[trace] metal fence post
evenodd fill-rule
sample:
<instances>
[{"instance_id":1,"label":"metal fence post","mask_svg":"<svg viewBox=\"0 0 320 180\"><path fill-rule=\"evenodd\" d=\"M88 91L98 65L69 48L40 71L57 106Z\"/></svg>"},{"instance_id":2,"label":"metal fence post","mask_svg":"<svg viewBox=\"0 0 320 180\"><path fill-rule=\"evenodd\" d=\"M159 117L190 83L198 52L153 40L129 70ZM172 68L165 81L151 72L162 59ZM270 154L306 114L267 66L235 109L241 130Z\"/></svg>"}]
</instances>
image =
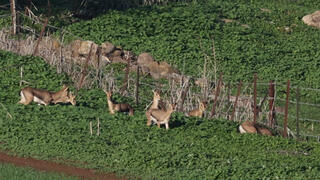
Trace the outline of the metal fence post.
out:
<instances>
[{"instance_id":1,"label":"metal fence post","mask_svg":"<svg viewBox=\"0 0 320 180\"><path fill-rule=\"evenodd\" d=\"M290 90L290 79L289 81L288 79L287 84L286 98L285 111L284 124L284 128L283 135L284 137L288 137L287 134L287 129L288 113L289 100Z\"/></svg>"}]
</instances>

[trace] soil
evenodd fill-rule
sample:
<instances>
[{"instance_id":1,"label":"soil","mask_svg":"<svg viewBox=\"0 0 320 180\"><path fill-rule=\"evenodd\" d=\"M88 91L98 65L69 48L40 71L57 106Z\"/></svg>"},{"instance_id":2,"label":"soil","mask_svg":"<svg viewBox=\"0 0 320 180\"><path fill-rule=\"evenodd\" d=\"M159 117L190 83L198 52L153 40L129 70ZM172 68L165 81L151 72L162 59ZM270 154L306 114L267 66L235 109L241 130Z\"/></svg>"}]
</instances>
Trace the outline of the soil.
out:
<instances>
[{"instance_id":1,"label":"soil","mask_svg":"<svg viewBox=\"0 0 320 180\"><path fill-rule=\"evenodd\" d=\"M0 152L0 162L13 164L14 165L22 167L30 167L36 170L50 172L61 173L66 175L78 177L82 179L88 179L109 180L122 180L127 179L123 177L119 177L114 174L106 174L100 173L93 169L87 169L75 167L48 161L40 160L32 158L26 158L14 156L9 155L3 152Z\"/></svg>"}]
</instances>

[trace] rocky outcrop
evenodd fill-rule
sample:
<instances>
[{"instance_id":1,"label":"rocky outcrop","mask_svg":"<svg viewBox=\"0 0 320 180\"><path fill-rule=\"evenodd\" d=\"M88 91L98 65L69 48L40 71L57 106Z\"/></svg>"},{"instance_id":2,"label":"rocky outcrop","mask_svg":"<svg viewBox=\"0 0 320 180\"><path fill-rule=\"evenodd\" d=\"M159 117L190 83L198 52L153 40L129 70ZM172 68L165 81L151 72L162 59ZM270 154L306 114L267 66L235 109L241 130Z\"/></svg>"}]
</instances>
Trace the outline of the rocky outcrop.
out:
<instances>
[{"instance_id":1,"label":"rocky outcrop","mask_svg":"<svg viewBox=\"0 0 320 180\"><path fill-rule=\"evenodd\" d=\"M310 26L314 26L315 27L320 28L320 11L315 11L314 13L307 15L302 18L302 21L306 24Z\"/></svg>"},{"instance_id":2,"label":"rocky outcrop","mask_svg":"<svg viewBox=\"0 0 320 180\"><path fill-rule=\"evenodd\" d=\"M142 72L145 74L150 74L154 79L158 79L163 78L167 79L170 77L178 80L180 78L180 74L179 71L171 67L168 63L164 61L160 62L155 61L155 59L148 53L142 53L138 56L137 63L141 68Z\"/></svg>"}]
</instances>

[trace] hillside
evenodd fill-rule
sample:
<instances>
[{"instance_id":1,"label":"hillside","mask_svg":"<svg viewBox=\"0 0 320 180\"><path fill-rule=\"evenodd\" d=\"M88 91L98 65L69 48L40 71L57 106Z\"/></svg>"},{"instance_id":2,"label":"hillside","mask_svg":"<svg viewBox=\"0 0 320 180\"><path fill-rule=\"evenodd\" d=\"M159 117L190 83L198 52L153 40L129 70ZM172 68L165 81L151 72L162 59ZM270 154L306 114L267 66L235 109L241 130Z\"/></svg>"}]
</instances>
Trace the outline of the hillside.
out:
<instances>
[{"instance_id":1,"label":"hillside","mask_svg":"<svg viewBox=\"0 0 320 180\"><path fill-rule=\"evenodd\" d=\"M1 82L0 90L1 94L1 106L0 110L1 124L0 129L1 149L17 153L21 156L28 156L61 162L82 167L93 168L107 172L115 172L120 175L139 177L143 179L182 179L247 178L251 179L267 177L284 179L293 177L307 179L319 179L319 145L315 143L299 142L295 140L278 137L267 137L247 134L241 135L236 131L237 123L224 120L203 119L186 117L179 113L174 114L170 123L171 130L159 129L155 126L149 127L145 125L146 119L143 111L139 111L132 117L122 114L110 115L107 110L107 105L103 91L99 89L85 90L78 91L77 106L63 105L39 106L35 104L24 106L16 103L19 99L20 66L24 69L23 80L30 82L32 86L45 88L53 91L59 89L61 83L68 83L69 79L62 74L57 74L39 58L18 56L7 52L1 52L1 67L5 69L0 72ZM95 136L98 118L101 124L100 136ZM89 134L89 124L92 120L94 128L94 135ZM13 64L15 68L8 69Z\"/></svg>"},{"instance_id":2,"label":"hillside","mask_svg":"<svg viewBox=\"0 0 320 180\"><path fill-rule=\"evenodd\" d=\"M306 25L300 20L303 16L320 8L319 4L312 1L293 1L289 0L279 1L245 1L241 0L233 1L208 0L204 2L185 3L171 4L167 6L157 6L127 9L123 11L110 10L105 14L88 21L84 21L70 25L66 29L74 34L87 40L92 40L98 43L109 41L135 53L149 52L159 61L165 60L177 67L183 73L195 76L200 76L206 54L213 62L212 45L214 40L216 58L218 62L218 71L224 73L225 79L234 81L238 80L251 81L254 72L258 72L259 78L265 81L272 80L283 82L290 78L296 84L316 88L320 87L318 79L319 75L319 46L320 30ZM213 69L211 64L208 69Z\"/></svg>"}]
</instances>

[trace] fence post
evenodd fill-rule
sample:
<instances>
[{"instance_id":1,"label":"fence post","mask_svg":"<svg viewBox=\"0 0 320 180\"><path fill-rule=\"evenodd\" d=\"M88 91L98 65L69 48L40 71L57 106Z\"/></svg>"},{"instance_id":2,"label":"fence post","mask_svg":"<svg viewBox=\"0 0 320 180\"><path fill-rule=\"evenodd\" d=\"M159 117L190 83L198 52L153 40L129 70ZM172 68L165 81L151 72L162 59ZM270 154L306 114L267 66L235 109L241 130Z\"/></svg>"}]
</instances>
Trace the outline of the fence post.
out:
<instances>
[{"instance_id":1,"label":"fence post","mask_svg":"<svg viewBox=\"0 0 320 180\"><path fill-rule=\"evenodd\" d=\"M91 55L93 44L92 42L89 53L87 58L83 69L81 73L82 74L81 77L80 82L76 90L77 90L76 93L77 94L79 89L82 88L83 82L85 77L87 73L88 66Z\"/></svg>"},{"instance_id":2,"label":"fence post","mask_svg":"<svg viewBox=\"0 0 320 180\"><path fill-rule=\"evenodd\" d=\"M51 15L51 11L52 13L51 9L51 5L50 0L47 0L48 13L47 11L48 15L49 18Z\"/></svg>"},{"instance_id":3,"label":"fence post","mask_svg":"<svg viewBox=\"0 0 320 180\"><path fill-rule=\"evenodd\" d=\"M242 81L239 82L241 83L239 83L237 92L236 99L234 104L233 111L231 117L232 122L236 111L236 110L238 99L238 98L240 95L242 85Z\"/></svg>"},{"instance_id":4,"label":"fence post","mask_svg":"<svg viewBox=\"0 0 320 180\"><path fill-rule=\"evenodd\" d=\"M285 111L284 123L284 127L283 136L286 137L287 137L287 129L288 113L289 100L290 90L290 79L289 81L288 79L287 84L286 98Z\"/></svg>"},{"instance_id":5,"label":"fence post","mask_svg":"<svg viewBox=\"0 0 320 180\"><path fill-rule=\"evenodd\" d=\"M297 87L296 92L296 123L297 139L299 139L299 134L300 136L299 129L299 118L300 104L299 105L300 101L300 91L299 87Z\"/></svg>"},{"instance_id":6,"label":"fence post","mask_svg":"<svg viewBox=\"0 0 320 180\"><path fill-rule=\"evenodd\" d=\"M35 56L38 50L38 48L39 44L42 39L44 32L48 22L48 20L46 17L45 22L40 33L40 35L36 43L36 44L33 54Z\"/></svg>"},{"instance_id":7,"label":"fence post","mask_svg":"<svg viewBox=\"0 0 320 180\"><path fill-rule=\"evenodd\" d=\"M10 0L10 4L12 17L12 34L15 35L16 35L17 25L17 19L16 14L17 16L16 11L16 5L15 0Z\"/></svg>"},{"instance_id":8,"label":"fence post","mask_svg":"<svg viewBox=\"0 0 320 180\"><path fill-rule=\"evenodd\" d=\"M275 119L274 115L275 117L274 108L275 110L274 104L274 100L275 90L274 83L271 79L269 87L269 127L273 128L274 126L274 117Z\"/></svg>"},{"instance_id":9,"label":"fence post","mask_svg":"<svg viewBox=\"0 0 320 180\"><path fill-rule=\"evenodd\" d=\"M186 87L185 91L182 92L181 97L180 111L182 112L183 110L183 105L185 101L186 96L189 90L191 83L190 84L190 79L187 79L188 82L186 83L188 83Z\"/></svg>"},{"instance_id":10,"label":"fence post","mask_svg":"<svg viewBox=\"0 0 320 180\"><path fill-rule=\"evenodd\" d=\"M123 96L123 92L127 89L128 85L129 78L130 64L131 58L128 57L127 60L127 64L125 78L123 84L123 85L120 90L120 92Z\"/></svg>"},{"instance_id":11,"label":"fence post","mask_svg":"<svg viewBox=\"0 0 320 180\"><path fill-rule=\"evenodd\" d=\"M222 81L222 73L220 73L220 75L217 88L215 93L215 97L214 102L211 113L211 117L210 115L211 119L215 114L215 110L218 98L220 92L220 88Z\"/></svg>"},{"instance_id":12,"label":"fence post","mask_svg":"<svg viewBox=\"0 0 320 180\"><path fill-rule=\"evenodd\" d=\"M253 81L254 85L253 83L254 89L254 108L253 106L254 110L253 108L254 114L254 124L256 123L257 115L257 101L256 103L257 99L257 73L255 73L254 76L254 83Z\"/></svg>"},{"instance_id":13,"label":"fence post","mask_svg":"<svg viewBox=\"0 0 320 180\"><path fill-rule=\"evenodd\" d=\"M141 66L137 65L137 72L136 87L136 95L135 93L136 99L136 103L138 106L139 102L139 91L138 93L139 89L139 85L140 71L140 67Z\"/></svg>"}]
</instances>

